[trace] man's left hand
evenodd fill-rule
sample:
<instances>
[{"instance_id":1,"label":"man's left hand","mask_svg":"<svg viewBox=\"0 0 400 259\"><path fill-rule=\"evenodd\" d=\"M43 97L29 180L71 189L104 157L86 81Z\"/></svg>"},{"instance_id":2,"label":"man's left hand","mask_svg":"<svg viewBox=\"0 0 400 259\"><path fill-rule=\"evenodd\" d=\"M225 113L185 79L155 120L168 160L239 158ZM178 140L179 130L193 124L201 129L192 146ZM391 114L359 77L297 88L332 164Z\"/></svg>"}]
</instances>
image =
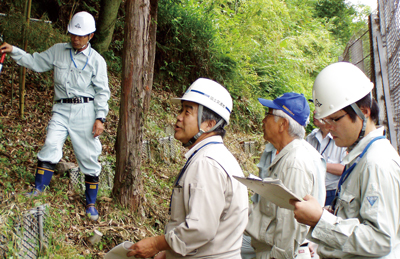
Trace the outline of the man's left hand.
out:
<instances>
[{"instance_id":1,"label":"man's left hand","mask_svg":"<svg viewBox=\"0 0 400 259\"><path fill-rule=\"evenodd\" d=\"M146 238L134 244L129 248L131 251L127 253L127 257L134 256L137 258L149 258L161 251L170 249L169 245L168 244L165 239L164 235L160 236L153 237L147 238Z\"/></svg>"},{"instance_id":2,"label":"man's left hand","mask_svg":"<svg viewBox=\"0 0 400 259\"><path fill-rule=\"evenodd\" d=\"M94 137L94 138L101 135L102 134L104 130L104 126L102 122L99 120L95 120L95 122L93 126L92 133Z\"/></svg>"}]
</instances>

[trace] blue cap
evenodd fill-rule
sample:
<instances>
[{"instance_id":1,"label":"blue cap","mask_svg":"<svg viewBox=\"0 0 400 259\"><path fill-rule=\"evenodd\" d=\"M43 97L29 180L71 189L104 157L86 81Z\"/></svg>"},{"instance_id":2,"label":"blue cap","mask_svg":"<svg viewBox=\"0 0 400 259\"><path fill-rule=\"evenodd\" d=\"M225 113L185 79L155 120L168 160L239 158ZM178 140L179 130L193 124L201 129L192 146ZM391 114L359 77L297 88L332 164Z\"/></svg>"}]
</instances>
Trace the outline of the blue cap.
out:
<instances>
[{"instance_id":1,"label":"blue cap","mask_svg":"<svg viewBox=\"0 0 400 259\"><path fill-rule=\"evenodd\" d=\"M260 98L258 98L259 102L264 106L274 109L281 110L283 111L291 117L302 126L306 126L307 120L310 114L310 110L309 105L306 99L303 94L300 94L292 92L290 93L286 93L272 101Z\"/></svg>"}]
</instances>

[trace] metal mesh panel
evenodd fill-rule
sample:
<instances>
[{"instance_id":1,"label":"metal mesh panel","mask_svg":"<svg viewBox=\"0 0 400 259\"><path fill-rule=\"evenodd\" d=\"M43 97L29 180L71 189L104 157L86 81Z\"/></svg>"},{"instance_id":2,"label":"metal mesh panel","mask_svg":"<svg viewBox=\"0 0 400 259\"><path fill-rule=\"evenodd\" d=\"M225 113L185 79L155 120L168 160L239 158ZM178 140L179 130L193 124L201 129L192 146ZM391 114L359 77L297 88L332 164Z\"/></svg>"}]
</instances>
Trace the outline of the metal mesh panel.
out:
<instances>
[{"instance_id":1,"label":"metal mesh panel","mask_svg":"<svg viewBox=\"0 0 400 259\"><path fill-rule=\"evenodd\" d=\"M81 190L85 190L85 184L84 186L85 181L84 178L84 174L81 173L79 167L77 167L69 170L70 176L70 182L75 189Z\"/></svg>"},{"instance_id":2,"label":"metal mesh panel","mask_svg":"<svg viewBox=\"0 0 400 259\"><path fill-rule=\"evenodd\" d=\"M255 141L248 141L250 142L245 142L243 143L243 147L245 154L251 155L255 155L257 151L256 148L257 150L257 142Z\"/></svg>"},{"instance_id":3,"label":"metal mesh panel","mask_svg":"<svg viewBox=\"0 0 400 259\"><path fill-rule=\"evenodd\" d=\"M172 135L167 137L161 138L158 139L160 146L160 156L165 159L172 159L176 158L179 149L176 145L175 139ZM113 187L115 172L112 168L111 164L107 161L100 158L103 169L99 177L99 188L103 189L112 189ZM79 167L69 169L70 181L71 185L78 191L85 191L85 178L84 174L80 171ZM149 162L152 158L150 141L144 140L142 143L142 160L144 161L148 160Z\"/></svg>"},{"instance_id":4,"label":"metal mesh panel","mask_svg":"<svg viewBox=\"0 0 400 259\"><path fill-rule=\"evenodd\" d=\"M85 175L80 171L79 167L74 168L70 169L70 182L75 189L78 190L85 191ZM103 189L112 189L113 185L114 173L115 172L109 169L107 170L103 170L100 175L99 178L99 188Z\"/></svg>"},{"instance_id":5,"label":"metal mesh panel","mask_svg":"<svg viewBox=\"0 0 400 259\"><path fill-rule=\"evenodd\" d=\"M48 236L45 234L43 229L46 215L45 210L48 205L42 205L27 212L22 218L21 222L18 222L15 227L17 236L21 239L19 256L22 258L38 258L39 252L43 247L48 245Z\"/></svg>"},{"instance_id":6,"label":"metal mesh panel","mask_svg":"<svg viewBox=\"0 0 400 259\"><path fill-rule=\"evenodd\" d=\"M115 170L112 167L111 163L108 161L103 161L101 162L102 166L102 172L100 175L99 182L100 180L100 188L104 189L103 190L107 189L111 190L113 187L113 182L115 174Z\"/></svg>"},{"instance_id":7,"label":"metal mesh panel","mask_svg":"<svg viewBox=\"0 0 400 259\"><path fill-rule=\"evenodd\" d=\"M371 66L371 55L370 44L369 31L365 31L360 34L353 37L349 42L346 47L342 57L340 61L346 61L351 63L355 65L361 69L372 81L373 77Z\"/></svg>"},{"instance_id":8,"label":"metal mesh panel","mask_svg":"<svg viewBox=\"0 0 400 259\"><path fill-rule=\"evenodd\" d=\"M151 154L150 141L146 140L145 139L142 143L142 160L151 160Z\"/></svg>"},{"instance_id":9,"label":"metal mesh panel","mask_svg":"<svg viewBox=\"0 0 400 259\"><path fill-rule=\"evenodd\" d=\"M390 94L390 98L392 105L394 125L395 134L398 140L400 136L399 122L400 110L400 66L399 68L400 60L400 15L399 0L378 0L379 11L379 18L381 22L381 33L386 41L387 63L388 75Z\"/></svg>"},{"instance_id":10,"label":"metal mesh panel","mask_svg":"<svg viewBox=\"0 0 400 259\"><path fill-rule=\"evenodd\" d=\"M160 144L162 149L162 157L167 158L175 158L176 156L176 150L175 146L174 141L175 140L173 136L169 136L169 137L160 138L159 141Z\"/></svg>"}]
</instances>

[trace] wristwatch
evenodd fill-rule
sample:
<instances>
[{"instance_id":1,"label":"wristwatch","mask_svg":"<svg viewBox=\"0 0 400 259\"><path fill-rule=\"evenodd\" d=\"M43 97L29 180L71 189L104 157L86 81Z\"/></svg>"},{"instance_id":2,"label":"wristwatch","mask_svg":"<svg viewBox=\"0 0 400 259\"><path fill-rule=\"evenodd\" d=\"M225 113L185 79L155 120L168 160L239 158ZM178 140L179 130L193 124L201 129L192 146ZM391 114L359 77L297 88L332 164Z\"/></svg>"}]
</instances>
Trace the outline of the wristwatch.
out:
<instances>
[{"instance_id":1,"label":"wristwatch","mask_svg":"<svg viewBox=\"0 0 400 259\"><path fill-rule=\"evenodd\" d=\"M100 120L103 124L107 121L106 120L105 118L96 118L96 120Z\"/></svg>"}]
</instances>

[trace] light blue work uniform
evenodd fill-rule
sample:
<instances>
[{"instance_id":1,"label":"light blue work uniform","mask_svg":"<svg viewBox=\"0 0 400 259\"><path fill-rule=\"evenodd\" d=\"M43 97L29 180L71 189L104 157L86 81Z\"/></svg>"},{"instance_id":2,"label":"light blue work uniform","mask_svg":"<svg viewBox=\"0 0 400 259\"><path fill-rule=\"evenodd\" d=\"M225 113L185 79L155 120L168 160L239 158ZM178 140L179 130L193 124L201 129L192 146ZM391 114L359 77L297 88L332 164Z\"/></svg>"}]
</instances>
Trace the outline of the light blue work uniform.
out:
<instances>
[{"instance_id":1,"label":"light blue work uniform","mask_svg":"<svg viewBox=\"0 0 400 259\"><path fill-rule=\"evenodd\" d=\"M96 118L105 118L108 113L108 104L107 102L110 97L110 92L108 84L107 67L104 59L88 42L88 47L83 51L76 53L70 43L60 43L54 45L45 51L40 53L30 54L14 46L10 56L20 65L30 69L36 72L42 72L54 70L54 101L62 99L78 97L87 97L95 99L86 103L55 103L52 110L53 114L48 126L45 143L38 155L38 160L57 164L62 157L62 147L69 134L78 163L81 170L85 175L96 176L100 174L101 166L97 159L101 153L102 147L99 139L93 137L92 131Z\"/></svg>"}]
</instances>

